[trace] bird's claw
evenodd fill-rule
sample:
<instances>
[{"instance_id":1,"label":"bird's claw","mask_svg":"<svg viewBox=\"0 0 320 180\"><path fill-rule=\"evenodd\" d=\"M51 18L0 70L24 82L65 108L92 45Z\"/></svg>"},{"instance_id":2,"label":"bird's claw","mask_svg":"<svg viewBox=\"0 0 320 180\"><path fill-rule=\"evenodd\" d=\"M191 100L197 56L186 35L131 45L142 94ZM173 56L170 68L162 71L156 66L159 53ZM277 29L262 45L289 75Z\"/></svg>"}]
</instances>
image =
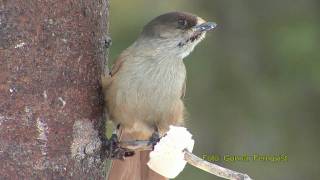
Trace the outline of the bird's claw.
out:
<instances>
[{"instance_id":1,"label":"bird's claw","mask_svg":"<svg viewBox=\"0 0 320 180\"><path fill-rule=\"evenodd\" d=\"M159 142L161 138L158 132L154 132L150 138L149 142L150 146L151 144L153 148L158 142Z\"/></svg>"},{"instance_id":2,"label":"bird's claw","mask_svg":"<svg viewBox=\"0 0 320 180\"><path fill-rule=\"evenodd\" d=\"M123 160L127 157L133 156L135 152L128 149L120 147L120 143L117 135L115 134L114 133L108 141L107 139L105 143L104 143L106 147L106 151L108 152L108 158L113 159L118 159Z\"/></svg>"}]
</instances>

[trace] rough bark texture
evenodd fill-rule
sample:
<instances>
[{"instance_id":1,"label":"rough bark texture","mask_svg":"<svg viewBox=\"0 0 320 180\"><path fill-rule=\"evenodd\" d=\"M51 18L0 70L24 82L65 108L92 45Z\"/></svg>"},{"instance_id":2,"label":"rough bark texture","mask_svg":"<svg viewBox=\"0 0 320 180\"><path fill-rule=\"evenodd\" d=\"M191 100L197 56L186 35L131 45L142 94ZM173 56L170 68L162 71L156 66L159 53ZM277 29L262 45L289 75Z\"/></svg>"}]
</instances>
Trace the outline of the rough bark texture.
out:
<instances>
[{"instance_id":1,"label":"rough bark texture","mask_svg":"<svg viewBox=\"0 0 320 180\"><path fill-rule=\"evenodd\" d=\"M0 179L104 179L105 173L104 164L100 156L101 138L103 134L103 102L99 82L101 73L106 72L104 68L107 47L109 38L107 36L108 0L99 0L0 0L0 163Z\"/></svg>"}]
</instances>

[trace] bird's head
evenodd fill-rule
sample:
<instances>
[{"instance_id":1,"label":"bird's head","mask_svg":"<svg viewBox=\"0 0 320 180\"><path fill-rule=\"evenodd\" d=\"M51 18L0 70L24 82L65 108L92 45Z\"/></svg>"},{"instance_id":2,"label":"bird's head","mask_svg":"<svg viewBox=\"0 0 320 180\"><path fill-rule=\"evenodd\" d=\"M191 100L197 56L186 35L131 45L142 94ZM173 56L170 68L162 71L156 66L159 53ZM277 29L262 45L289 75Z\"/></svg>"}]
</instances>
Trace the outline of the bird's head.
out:
<instances>
[{"instance_id":1,"label":"bird's head","mask_svg":"<svg viewBox=\"0 0 320 180\"><path fill-rule=\"evenodd\" d=\"M176 56L179 58L183 58L190 54L194 48L200 41L204 39L206 32L213 30L217 26L216 23L211 22L207 22L201 18L192 14L183 12L171 12L159 16L154 19L147 24L144 28L138 40L140 43L141 41L150 46L149 49L158 53L164 53L170 56Z\"/></svg>"}]
</instances>

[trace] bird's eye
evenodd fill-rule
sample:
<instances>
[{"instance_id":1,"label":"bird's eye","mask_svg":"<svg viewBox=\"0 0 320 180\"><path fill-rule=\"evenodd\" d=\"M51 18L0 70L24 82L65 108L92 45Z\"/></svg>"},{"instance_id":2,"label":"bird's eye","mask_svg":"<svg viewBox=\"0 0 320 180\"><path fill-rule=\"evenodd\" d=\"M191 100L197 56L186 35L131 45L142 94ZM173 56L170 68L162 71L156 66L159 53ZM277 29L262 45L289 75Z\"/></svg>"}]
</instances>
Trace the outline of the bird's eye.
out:
<instances>
[{"instance_id":1,"label":"bird's eye","mask_svg":"<svg viewBox=\"0 0 320 180\"><path fill-rule=\"evenodd\" d=\"M188 25L188 21L185 19L179 19L178 22L178 28L183 29L185 29Z\"/></svg>"}]
</instances>

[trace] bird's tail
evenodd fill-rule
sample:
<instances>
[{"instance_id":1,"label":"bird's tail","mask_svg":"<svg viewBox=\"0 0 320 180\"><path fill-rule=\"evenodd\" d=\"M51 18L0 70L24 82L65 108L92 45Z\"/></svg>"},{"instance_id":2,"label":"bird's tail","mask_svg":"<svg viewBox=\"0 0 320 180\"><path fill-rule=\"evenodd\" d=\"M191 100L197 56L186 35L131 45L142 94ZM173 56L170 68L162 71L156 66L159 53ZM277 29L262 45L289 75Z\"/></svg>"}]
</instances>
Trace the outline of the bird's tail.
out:
<instances>
[{"instance_id":1,"label":"bird's tail","mask_svg":"<svg viewBox=\"0 0 320 180\"><path fill-rule=\"evenodd\" d=\"M149 159L149 155L150 151L141 151L136 153L134 156L126 158L124 161L120 160L115 160L112 162L108 177L108 180L166 180L168 179L164 177L151 170L147 165L147 163Z\"/></svg>"},{"instance_id":2,"label":"bird's tail","mask_svg":"<svg viewBox=\"0 0 320 180\"><path fill-rule=\"evenodd\" d=\"M108 179L109 180L168 180L165 177L158 174L152 170L147 166L147 162L149 161L149 153L152 151L137 151L134 155L130 157L126 157L126 159L124 160L114 160L111 162L111 166L109 170ZM132 139L130 135L123 133L122 131L120 140L125 140Z\"/></svg>"}]
</instances>

